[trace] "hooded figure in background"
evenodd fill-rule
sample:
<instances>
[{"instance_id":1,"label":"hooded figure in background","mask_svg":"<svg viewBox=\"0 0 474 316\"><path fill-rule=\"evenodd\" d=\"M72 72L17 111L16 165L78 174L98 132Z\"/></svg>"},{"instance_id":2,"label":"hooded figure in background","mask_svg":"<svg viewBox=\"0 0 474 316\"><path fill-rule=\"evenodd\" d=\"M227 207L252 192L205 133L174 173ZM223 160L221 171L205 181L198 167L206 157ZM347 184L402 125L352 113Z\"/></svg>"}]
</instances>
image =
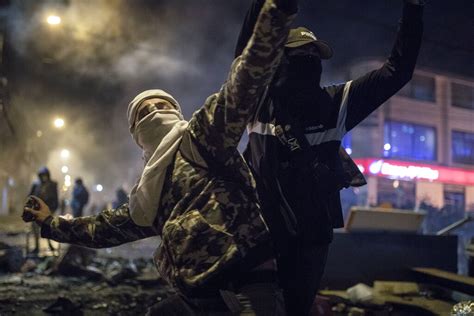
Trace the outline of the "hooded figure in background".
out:
<instances>
[{"instance_id":1,"label":"hooded figure in background","mask_svg":"<svg viewBox=\"0 0 474 316\"><path fill-rule=\"evenodd\" d=\"M113 209L114 208L117 208L124 204L128 202L128 195L124 188L121 187L116 190L116 197L112 204Z\"/></svg>"},{"instance_id":2,"label":"hooded figure in background","mask_svg":"<svg viewBox=\"0 0 474 316\"><path fill-rule=\"evenodd\" d=\"M58 195L57 182L51 180L50 173L49 169L45 166L39 169L37 174L39 179L33 183L29 193L29 195L32 195L40 197L47 204L53 214L57 210L59 203L58 199ZM32 223L32 233L33 231L35 245L33 251L34 254L38 254L39 250L39 228L36 223Z\"/></svg>"},{"instance_id":3,"label":"hooded figure in background","mask_svg":"<svg viewBox=\"0 0 474 316\"><path fill-rule=\"evenodd\" d=\"M264 216L267 221L278 252L279 275L284 294L288 315L307 315L313 303L325 266L329 245L333 237L333 228L344 227L339 191L347 186L360 186L365 184L365 180L356 165L341 146L342 138L407 83L412 77L422 38L422 17L424 0L403 0L403 12L399 30L390 56L380 68L346 83L323 87L321 83L322 61L332 58L333 52L330 46L316 37L308 28L300 27L291 30L285 45L285 54L275 78L260 97L260 103L253 120L248 126L249 142L244 155L256 177L258 190ZM243 25L234 56L239 56L248 40L256 20L256 13L263 4L263 0L254 0Z\"/></svg>"},{"instance_id":4,"label":"hooded figure in background","mask_svg":"<svg viewBox=\"0 0 474 316\"><path fill-rule=\"evenodd\" d=\"M81 217L83 214L83 209L88 202L89 200L89 193L85 186L84 187L83 181L81 178L77 178L76 180L75 178L75 184L73 189L72 196L71 206L73 214L73 217Z\"/></svg>"},{"instance_id":5,"label":"hooded figure in background","mask_svg":"<svg viewBox=\"0 0 474 316\"><path fill-rule=\"evenodd\" d=\"M45 167L41 167L38 171L37 176L38 174L38 180L33 183L29 195L34 195L40 197L48 206L52 212L55 212L58 207L58 195L57 182L51 180L49 168Z\"/></svg>"},{"instance_id":6,"label":"hooded figure in background","mask_svg":"<svg viewBox=\"0 0 474 316\"><path fill-rule=\"evenodd\" d=\"M160 236L161 240L154 255L155 262L161 277L175 287L179 294L159 303L149 314L154 315L202 315L214 314L225 315L284 315L283 299L276 277L275 254L267 226L261 214L253 176L237 148L247 124L258 103L258 97L271 81L280 61L291 23L297 10L297 0L267 0L260 10L259 17L244 53L233 62L229 75L217 94L210 95L188 122L184 120L179 103L169 94L160 89L144 91L133 99L127 110L128 126L134 140L142 150L145 166L137 183L130 193L129 202L114 209L105 210L96 216L68 219L52 216L44 203L38 199L41 205L39 212L26 207L25 211L33 214L37 223L41 224L42 237L93 248L114 246L152 236Z\"/></svg>"}]
</instances>

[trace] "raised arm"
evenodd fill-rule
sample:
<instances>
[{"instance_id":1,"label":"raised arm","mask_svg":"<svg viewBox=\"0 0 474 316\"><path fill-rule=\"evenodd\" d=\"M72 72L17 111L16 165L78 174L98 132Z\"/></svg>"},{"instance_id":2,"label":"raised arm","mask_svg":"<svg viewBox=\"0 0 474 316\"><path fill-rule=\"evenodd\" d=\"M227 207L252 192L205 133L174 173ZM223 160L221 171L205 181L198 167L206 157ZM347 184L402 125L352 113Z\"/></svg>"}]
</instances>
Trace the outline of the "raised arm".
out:
<instances>
[{"instance_id":1,"label":"raised arm","mask_svg":"<svg viewBox=\"0 0 474 316\"><path fill-rule=\"evenodd\" d=\"M96 216L81 217L72 219L67 219L56 216L50 216L41 224L41 237L51 239L63 243L68 243L93 248L102 248L111 247L157 235L152 227L144 227L138 226L131 220L127 203L120 207L116 209L105 210Z\"/></svg>"},{"instance_id":2,"label":"raised arm","mask_svg":"<svg viewBox=\"0 0 474 316\"><path fill-rule=\"evenodd\" d=\"M261 10L251 37L241 55L234 61L228 78L218 94L211 96L203 107L194 114L189 126L193 137L202 148L214 159L221 160L224 150L234 150L237 146L252 112L258 101L258 97L263 89L269 84L280 61L291 23L297 10L297 0L266 0Z\"/></svg>"},{"instance_id":3,"label":"raised arm","mask_svg":"<svg viewBox=\"0 0 474 316\"><path fill-rule=\"evenodd\" d=\"M413 74L421 43L423 28L422 18L423 12L422 0L404 0L404 4L402 17L399 29L393 49L389 57L382 67L363 76L353 81L350 88L347 111L346 130L349 131L369 115L378 107L397 92L407 83L411 80Z\"/></svg>"},{"instance_id":4,"label":"raised arm","mask_svg":"<svg viewBox=\"0 0 474 316\"><path fill-rule=\"evenodd\" d=\"M266 0L253 0L252 4L248 10L241 29L236 46L234 54L234 59L241 55L243 51L247 45L251 37L260 12L262 7Z\"/></svg>"}]
</instances>

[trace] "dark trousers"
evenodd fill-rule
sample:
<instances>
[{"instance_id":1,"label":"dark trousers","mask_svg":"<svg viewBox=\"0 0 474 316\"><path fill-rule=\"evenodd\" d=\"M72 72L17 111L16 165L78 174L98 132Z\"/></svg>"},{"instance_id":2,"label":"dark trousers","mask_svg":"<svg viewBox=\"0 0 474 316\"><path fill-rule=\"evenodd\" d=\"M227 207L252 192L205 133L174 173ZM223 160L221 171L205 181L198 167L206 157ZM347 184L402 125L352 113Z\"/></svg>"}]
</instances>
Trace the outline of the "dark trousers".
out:
<instances>
[{"instance_id":1,"label":"dark trousers","mask_svg":"<svg viewBox=\"0 0 474 316\"><path fill-rule=\"evenodd\" d=\"M236 292L222 291L220 295L207 298L195 298L185 297L178 294L170 297L161 302L154 305L148 310L147 316L152 316L156 315L165 316L237 316L285 316L284 300L280 289L276 283L256 283L243 286Z\"/></svg>"},{"instance_id":2,"label":"dark trousers","mask_svg":"<svg viewBox=\"0 0 474 316\"><path fill-rule=\"evenodd\" d=\"M77 207L73 207L72 209L73 217L75 218L84 216L83 215L83 210L84 206L75 206Z\"/></svg>"},{"instance_id":3,"label":"dark trousers","mask_svg":"<svg viewBox=\"0 0 474 316\"><path fill-rule=\"evenodd\" d=\"M287 314L294 316L305 316L309 315L313 303L320 284L321 279L324 272L328 251L329 244L318 245L310 244L304 244L297 242L291 244L287 255L282 256L278 261L279 277L284 296Z\"/></svg>"},{"instance_id":4,"label":"dark trousers","mask_svg":"<svg viewBox=\"0 0 474 316\"><path fill-rule=\"evenodd\" d=\"M33 235L34 241L34 248L31 252L34 254L38 255L40 253L40 249L41 227L37 224L34 222L32 223L31 224L31 234ZM48 239L47 242L50 250L54 252L56 250L52 243L50 239ZM27 236L27 251L30 252L29 243L29 233Z\"/></svg>"},{"instance_id":5,"label":"dark trousers","mask_svg":"<svg viewBox=\"0 0 474 316\"><path fill-rule=\"evenodd\" d=\"M34 222L31 224L32 230L32 232L34 240L34 247L33 252L35 253L39 253L40 247L40 226Z\"/></svg>"}]
</instances>

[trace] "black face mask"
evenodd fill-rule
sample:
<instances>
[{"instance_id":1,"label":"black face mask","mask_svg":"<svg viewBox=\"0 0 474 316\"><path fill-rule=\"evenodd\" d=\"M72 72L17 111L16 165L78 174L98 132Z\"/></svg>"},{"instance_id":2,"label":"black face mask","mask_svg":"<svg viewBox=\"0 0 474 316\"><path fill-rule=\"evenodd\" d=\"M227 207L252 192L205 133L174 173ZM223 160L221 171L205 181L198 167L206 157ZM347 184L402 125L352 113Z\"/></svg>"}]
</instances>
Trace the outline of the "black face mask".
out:
<instances>
[{"instance_id":1,"label":"black face mask","mask_svg":"<svg viewBox=\"0 0 474 316\"><path fill-rule=\"evenodd\" d=\"M305 123L308 119L313 120L316 118L318 122L325 122L328 116L328 109L326 106L329 102L326 95L320 86L321 81L322 67L321 59L319 57L310 55L299 55L295 56L286 56L287 62L284 66L280 68L276 76L277 81L275 86L276 90L275 97L279 98L283 104L288 106L289 113Z\"/></svg>"},{"instance_id":2,"label":"black face mask","mask_svg":"<svg viewBox=\"0 0 474 316\"><path fill-rule=\"evenodd\" d=\"M322 66L321 59L315 56L309 55L300 55L296 56L287 56L288 63L286 67L286 83L291 86L297 84L301 89L307 86L312 88L320 86L322 70Z\"/></svg>"}]
</instances>

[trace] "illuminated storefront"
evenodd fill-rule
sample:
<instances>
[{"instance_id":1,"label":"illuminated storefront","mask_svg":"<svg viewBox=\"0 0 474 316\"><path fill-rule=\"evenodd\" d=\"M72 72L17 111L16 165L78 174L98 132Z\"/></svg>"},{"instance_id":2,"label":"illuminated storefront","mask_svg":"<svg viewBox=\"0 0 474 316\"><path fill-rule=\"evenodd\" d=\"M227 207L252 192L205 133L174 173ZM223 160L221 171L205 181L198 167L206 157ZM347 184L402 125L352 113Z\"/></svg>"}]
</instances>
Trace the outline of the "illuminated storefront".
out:
<instances>
[{"instance_id":1,"label":"illuminated storefront","mask_svg":"<svg viewBox=\"0 0 474 316\"><path fill-rule=\"evenodd\" d=\"M367 201L369 205L390 205L397 208L414 209L418 208L421 202L428 203L436 207L442 207L445 203L446 199L453 198L452 195L456 192L463 195L464 207L466 211L474 211L468 208L474 205L474 170L440 166L422 163L409 162L396 160L375 158L362 158L355 160L359 168L367 178L368 184Z\"/></svg>"},{"instance_id":2,"label":"illuminated storefront","mask_svg":"<svg viewBox=\"0 0 474 316\"><path fill-rule=\"evenodd\" d=\"M474 211L474 79L444 74L434 73L428 70L417 69L410 83L362 122L343 139L342 145L358 164L369 182L367 186L343 191L341 198L346 216L350 207L355 205L392 207L408 210L417 210L424 207L441 210L440 214L455 208L458 216L467 211ZM377 61L369 61L352 66L349 77L354 78L380 66Z\"/></svg>"}]
</instances>

